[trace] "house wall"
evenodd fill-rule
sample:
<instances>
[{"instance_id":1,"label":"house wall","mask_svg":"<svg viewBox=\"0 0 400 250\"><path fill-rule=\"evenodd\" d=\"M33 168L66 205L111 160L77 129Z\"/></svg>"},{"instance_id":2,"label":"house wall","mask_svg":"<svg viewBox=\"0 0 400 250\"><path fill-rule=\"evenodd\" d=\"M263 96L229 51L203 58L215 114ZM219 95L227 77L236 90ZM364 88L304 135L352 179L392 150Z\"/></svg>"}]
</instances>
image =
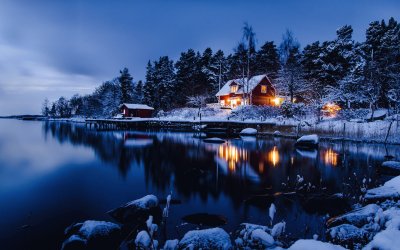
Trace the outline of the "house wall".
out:
<instances>
[{"instance_id":1,"label":"house wall","mask_svg":"<svg viewBox=\"0 0 400 250\"><path fill-rule=\"evenodd\" d=\"M122 106L121 109L121 113L122 113L124 117L136 117L147 118L152 117L153 112L152 110L142 109L129 109L125 106Z\"/></svg>"},{"instance_id":2,"label":"house wall","mask_svg":"<svg viewBox=\"0 0 400 250\"><path fill-rule=\"evenodd\" d=\"M275 105L274 101L275 95L275 89L273 88L271 83L265 78L253 89L252 94L252 96L251 100L253 105L266 105L270 106ZM262 93L261 91L262 85L266 86L268 88L267 89L266 93Z\"/></svg>"}]
</instances>

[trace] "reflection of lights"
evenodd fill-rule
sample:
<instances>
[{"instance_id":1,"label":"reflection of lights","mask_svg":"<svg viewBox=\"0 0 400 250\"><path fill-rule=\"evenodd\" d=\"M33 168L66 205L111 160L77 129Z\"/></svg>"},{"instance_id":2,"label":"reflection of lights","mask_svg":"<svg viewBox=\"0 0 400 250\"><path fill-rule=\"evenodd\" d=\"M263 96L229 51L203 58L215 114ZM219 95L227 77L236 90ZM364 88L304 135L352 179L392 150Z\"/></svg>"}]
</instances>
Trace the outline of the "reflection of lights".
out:
<instances>
[{"instance_id":1,"label":"reflection of lights","mask_svg":"<svg viewBox=\"0 0 400 250\"><path fill-rule=\"evenodd\" d=\"M322 108L323 113L328 117L336 117L338 112L341 110L341 107L334 103L326 103Z\"/></svg>"},{"instance_id":2,"label":"reflection of lights","mask_svg":"<svg viewBox=\"0 0 400 250\"><path fill-rule=\"evenodd\" d=\"M258 169L260 173L263 173L264 171L264 162L259 162L259 166L257 167L260 169Z\"/></svg>"},{"instance_id":3,"label":"reflection of lights","mask_svg":"<svg viewBox=\"0 0 400 250\"><path fill-rule=\"evenodd\" d=\"M291 160L291 165L295 164L294 163L294 157L292 155Z\"/></svg>"},{"instance_id":4,"label":"reflection of lights","mask_svg":"<svg viewBox=\"0 0 400 250\"><path fill-rule=\"evenodd\" d=\"M279 162L280 158L279 157L279 153L276 146L274 146L272 150L269 152L268 153L268 159L271 164L275 167Z\"/></svg>"},{"instance_id":5,"label":"reflection of lights","mask_svg":"<svg viewBox=\"0 0 400 250\"><path fill-rule=\"evenodd\" d=\"M324 160L325 164L329 164L330 165L335 166L337 165L338 155L338 154L331 149L329 149L324 152Z\"/></svg>"},{"instance_id":6,"label":"reflection of lights","mask_svg":"<svg viewBox=\"0 0 400 250\"><path fill-rule=\"evenodd\" d=\"M240 149L234 146L230 145L223 144L219 146L218 153L218 157L225 160L228 164L228 170L232 172L236 170L236 166L239 161L244 161L248 158L246 156L246 152L244 149Z\"/></svg>"}]
</instances>

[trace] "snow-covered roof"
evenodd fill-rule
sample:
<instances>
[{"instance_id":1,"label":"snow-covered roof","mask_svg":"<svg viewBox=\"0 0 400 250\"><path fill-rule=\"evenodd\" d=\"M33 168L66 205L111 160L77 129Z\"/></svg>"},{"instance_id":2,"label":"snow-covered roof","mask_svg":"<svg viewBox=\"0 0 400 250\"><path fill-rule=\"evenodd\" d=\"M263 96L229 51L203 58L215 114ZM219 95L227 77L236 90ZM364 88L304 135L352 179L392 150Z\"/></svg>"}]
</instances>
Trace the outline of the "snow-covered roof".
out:
<instances>
[{"instance_id":1,"label":"snow-covered roof","mask_svg":"<svg viewBox=\"0 0 400 250\"><path fill-rule=\"evenodd\" d=\"M155 109L147 105L143 104L136 104L128 103L124 103L120 105L120 107L125 106L129 109L142 109L149 110L153 110Z\"/></svg>"},{"instance_id":2,"label":"snow-covered roof","mask_svg":"<svg viewBox=\"0 0 400 250\"><path fill-rule=\"evenodd\" d=\"M236 92L234 93L237 94L242 94L246 91L243 83L247 83L247 78L238 78L240 79L235 79L227 81L223 87L217 92L216 96L219 96L226 95L230 94L230 86L233 82L239 84L240 86ZM260 83L262 79L266 78L269 80L268 76L264 74L262 75L253 76L249 81L249 92L250 92Z\"/></svg>"}]
</instances>

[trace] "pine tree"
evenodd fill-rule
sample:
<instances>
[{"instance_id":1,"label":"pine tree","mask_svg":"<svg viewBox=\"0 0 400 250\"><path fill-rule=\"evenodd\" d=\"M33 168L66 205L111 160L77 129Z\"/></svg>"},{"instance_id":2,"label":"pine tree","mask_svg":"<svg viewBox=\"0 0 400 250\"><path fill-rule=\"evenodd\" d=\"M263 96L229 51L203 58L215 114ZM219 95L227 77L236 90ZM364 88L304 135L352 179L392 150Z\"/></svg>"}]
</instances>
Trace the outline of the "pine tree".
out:
<instances>
[{"instance_id":1,"label":"pine tree","mask_svg":"<svg viewBox=\"0 0 400 250\"><path fill-rule=\"evenodd\" d=\"M133 91L133 87L132 82L133 78L130 74L128 69L126 68L124 68L124 69L120 71L120 75L118 79L120 84L121 92L121 103L128 103L132 102Z\"/></svg>"},{"instance_id":2,"label":"pine tree","mask_svg":"<svg viewBox=\"0 0 400 250\"><path fill-rule=\"evenodd\" d=\"M146 74L145 79L146 77L146 82L144 86L143 87L143 99L144 103L150 106L154 106L154 97L155 91L154 93L155 88L154 75L154 67L150 61L149 60L146 69Z\"/></svg>"},{"instance_id":3,"label":"pine tree","mask_svg":"<svg viewBox=\"0 0 400 250\"><path fill-rule=\"evenodd\" d=\"M143 101L143 84L142 80L140 80L135 84L134 89L134 101L138 103L142 103Z\"/></svg>"},{"instance_id":4,"label":"pine tree","mask_svg":"<svg viewBox=\"0 0 400 250\"><path fill-rule=\"evenodd\" d=\"M50 111L49 102L49 101L46 97L42 105L42 115L46 117L49 116Z\"/></svg>"},{"instance_id":5,"label":"pine tree","mask_svg":"<svg viewBox=\"0 0 400 250\"><path fill-rule=\"evenodd\" d=\"M255 63L254 70L255 70L254 75L267 74L270 79L273 80L277 78L278 72L280 67L279 58L278 52L276 46L273 41L269 41L271 42L267 42L262 46L261 46L260 50L256 52L255 60L254 65Z\"/></svg>"}]
</instances>

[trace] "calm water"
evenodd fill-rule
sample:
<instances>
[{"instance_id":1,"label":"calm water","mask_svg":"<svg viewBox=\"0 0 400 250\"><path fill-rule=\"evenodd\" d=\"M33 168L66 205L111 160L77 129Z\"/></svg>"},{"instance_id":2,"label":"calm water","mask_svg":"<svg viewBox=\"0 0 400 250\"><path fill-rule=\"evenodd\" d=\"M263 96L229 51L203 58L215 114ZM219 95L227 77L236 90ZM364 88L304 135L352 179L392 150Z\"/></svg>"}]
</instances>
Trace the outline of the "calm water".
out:
<instances>
[{"instance_id":1,"label":"calm water","mask_svg":"<svg viewBox=\"0 0 400 250\"><path fill-rule=\"evenodd\" d=\"M181 237L188 230L196 227L192 225L182 225L182 217L192 213L205 212L227 216L228 222L223 228L230 232L235 230L242 221L269 225L268 209L272 201L278 209L274 222L286 220L287 230L291 237L311 237L316 233L321 235L324 229L324 219L327 214L334 215L349 209L354 202L353 198L360 195L360 187L364 178L373 186L388 178L376 172L376 168L388 154L399 158L400 147L390 146L341 143L322 143L317 151L300 151L293 148L294 140L282 139L229 138L227 143L219 145L205 143L193 133L132 131L103 132L86 129L84 125L77 125L66 123L51 123L10 120L0 120L0 249L60 249L64 229L72 223L89 219L111 220L106 211L147 194L153 193L162 198L172 191L173 197L183 202L171 207L168 225L162 232L162 237L174 238ZM338 199L328 196L342 192L346 194L344 199ZM302 184L296 184L297 175L305 179ZM295 189L299 190L298 195L288 194Z\"/></svg>"}]
</instances>

